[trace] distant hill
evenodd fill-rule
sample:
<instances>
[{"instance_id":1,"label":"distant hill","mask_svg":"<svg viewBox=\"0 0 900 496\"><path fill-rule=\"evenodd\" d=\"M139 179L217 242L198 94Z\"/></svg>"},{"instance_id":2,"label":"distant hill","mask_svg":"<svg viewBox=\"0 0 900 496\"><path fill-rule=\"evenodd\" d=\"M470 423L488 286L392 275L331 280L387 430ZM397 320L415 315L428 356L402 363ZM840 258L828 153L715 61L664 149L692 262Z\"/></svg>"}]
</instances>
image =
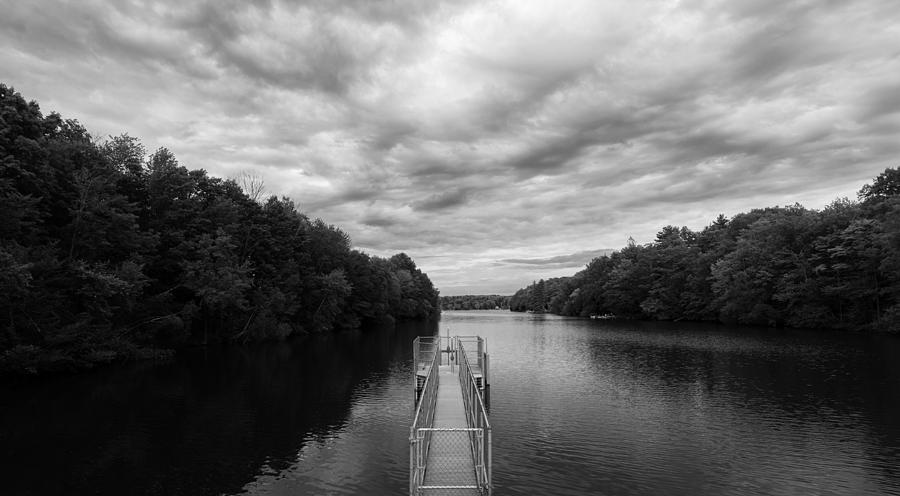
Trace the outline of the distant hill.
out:
<instances>
[{"instance_id":1,"label":"distant hill","mask_svg":"<svg viewBox=\"0 0 900 496\"><path fill-rule=\"evenodd\" d=\"M441 310L476 310L499 309L509 309L509 304L510 296L496 295L464 295L460 296L440 296Z\"/></svg>"}]
</instances>

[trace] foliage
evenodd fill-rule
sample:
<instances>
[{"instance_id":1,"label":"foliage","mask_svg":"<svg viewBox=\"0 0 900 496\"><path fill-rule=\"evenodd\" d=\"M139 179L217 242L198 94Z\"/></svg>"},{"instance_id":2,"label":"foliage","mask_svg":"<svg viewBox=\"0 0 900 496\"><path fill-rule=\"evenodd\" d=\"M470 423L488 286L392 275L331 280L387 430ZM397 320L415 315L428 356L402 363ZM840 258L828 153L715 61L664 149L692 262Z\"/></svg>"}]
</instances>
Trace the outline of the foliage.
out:
<instances>
[{"instance_id":1,"label":"foliage","mask_svg":"<svg viewBox=\"0 0 900 496\"><path fill-rule=\"evenodd\" d=\"M684 227L666 226L661 229L654 242L642 246L631 243L620 251L592 260L583 270L569 278L540 281L518 291L510 300L511 311L548 311L562 315L585 316L610 313L620 317L666 320L713 320L743 324L900 332L900 183L900 169L888 169L859 191L859 203L840 198L819 212L798 205L757 209L728 219L722 215L697 234Z\"/></svg>"},{"instance_id":2,"label":"foliage","mask_svg":"<svg viewBox=\"0 0 900 496\"><path fill-rule=\"evenodd\" d=\"M518 291L510 298L509 303L510 310L515 311L529 311L537 313L543 313L548 311L552 311L553 303L564 290L568 278L553 278L555 279L541 280L533 283L529 286Z\"/></svg>"},{"instance_id":3,"label":"foliage","mask_svg":"<svg viewBox=\"0 0 900 496\"><path fill-rule=\"evenodd\" d=\"M494 295L462 295L460 296L440 296L440 302L442 310L478 310L509 309L510 296Z\"/></svg>"},{"instance_id":4,"label":"foliage","mask_svg":"<svg viewBox=\"0 0 900 496\"><path fill-rule=\"evenodd\" d=\"M172 152L163 147L149 155L139 140L126 134L97 143L78 122L52 114L43 117L36 102L27 102L11 88L0 84L0 210L0 352L0 373L79 368L118 359L160 355L157 350L214 341L282 338L296 333L319 332L393 320L434 318L440 311L438 291L405 253L385 260L352 250L349 235L319 219L309 220L288 198L261 198L263 186L258 178L245 179L245 190L233 180L223 180L180 165Z\"/></svg>"}]
</instances>

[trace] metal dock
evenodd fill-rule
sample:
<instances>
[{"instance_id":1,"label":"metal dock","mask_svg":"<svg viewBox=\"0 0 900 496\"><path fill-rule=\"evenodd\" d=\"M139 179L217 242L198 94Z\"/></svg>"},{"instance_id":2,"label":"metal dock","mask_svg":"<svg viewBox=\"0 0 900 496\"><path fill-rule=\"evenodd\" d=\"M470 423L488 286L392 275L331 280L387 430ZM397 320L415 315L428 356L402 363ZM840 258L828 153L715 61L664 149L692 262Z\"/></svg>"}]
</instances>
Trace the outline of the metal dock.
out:
<instances>
[{"instance_id":1,"label":"metal dock","mask_svg":"<svg viewBox=\"0 0 900 496\"><path fill-rule=\"evenodd\" d=\"M410 433L410 494L433 496L491 495L492 491L491 476L491 430L485 405L489 389L489 359L483 338L475 336L438 337L418 337L414 342L415 385L416 409Z\"/></svg>"}]
</instances>

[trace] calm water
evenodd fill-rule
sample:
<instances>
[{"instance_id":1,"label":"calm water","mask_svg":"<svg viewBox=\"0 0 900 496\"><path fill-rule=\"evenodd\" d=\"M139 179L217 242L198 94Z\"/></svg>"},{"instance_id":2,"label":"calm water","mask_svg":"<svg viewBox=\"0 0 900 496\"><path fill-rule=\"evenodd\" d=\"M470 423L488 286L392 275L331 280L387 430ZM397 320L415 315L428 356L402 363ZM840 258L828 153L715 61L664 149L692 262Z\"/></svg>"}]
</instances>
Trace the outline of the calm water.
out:
<instances>
[{"instance_id":1,"label":"calm water","mask_svg":"<svg viewBox=\"0 0 900 496\"><path fill-rule=\"evenodd\" d=\"M439 331L454 334L479 334L487 338L492 365L491 418L494 429L494 481L497 495L542 494L676 495L737 494L900 494L900 339L806 332L741 329L691 324L614 323L502 312L445 312ZM0 386L0 494L119 494L202 495L403 494L407 491L408 427L412 412L411 341L417 335L434 334L438 326L418 325L377 332L352 333L243 348L230 347L190 352L167 364L140 364L22 386Z\"/></svg>"}]
</instances>

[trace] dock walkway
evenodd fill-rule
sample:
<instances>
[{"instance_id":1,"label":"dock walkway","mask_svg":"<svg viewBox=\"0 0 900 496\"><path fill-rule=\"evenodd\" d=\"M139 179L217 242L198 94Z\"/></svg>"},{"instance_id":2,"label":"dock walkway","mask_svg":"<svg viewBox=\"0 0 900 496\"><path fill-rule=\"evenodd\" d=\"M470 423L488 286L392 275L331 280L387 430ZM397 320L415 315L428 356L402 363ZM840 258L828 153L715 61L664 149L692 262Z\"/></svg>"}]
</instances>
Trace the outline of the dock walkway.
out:
<instances>
[{"instance_id":1,"label":"dock walkway","mask_svg":"<svg viewBox=\"0 0 900 496\"><path fill-rule=\"evenodd\" d=\"M438 431L433 433L427 457L424 486L472 486L468 489L443 490L437 493L432 490L427 494L480 495L477 485L475 466L467 431ZM441 365L439 369L440 379L438 387L433 429L468 429L461 388L458 383L458 374L447 365Z\"/></svg>"},{"instance_id":2,"label":"dock walkway","mask_svg":"<svg viewBox=\"0 0 900 496\"><path fill-rule=\"evenodd\" d=\"M478 352L485 355L475 357L463 350L463 342L455 337L445 348L431 340L440 338L418 338L416 344L416 413L410 437L410 494L435 496L444 495L462 496L491 494L490 471L490 429L483 399L487 382L482 372L486 369L487 354L483 352L483 341L478 337Z\"/></svg>"}]
</instances>

